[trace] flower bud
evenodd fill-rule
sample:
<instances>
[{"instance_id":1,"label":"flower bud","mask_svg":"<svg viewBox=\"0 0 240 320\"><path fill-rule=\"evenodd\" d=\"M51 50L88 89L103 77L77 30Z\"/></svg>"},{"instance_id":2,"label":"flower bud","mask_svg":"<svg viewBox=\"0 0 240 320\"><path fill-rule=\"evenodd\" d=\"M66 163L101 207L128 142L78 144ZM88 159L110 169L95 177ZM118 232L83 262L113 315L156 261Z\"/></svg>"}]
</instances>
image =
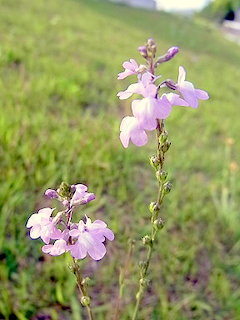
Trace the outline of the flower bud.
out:
<instances>
[{"instance_id":1,"label":"flower bud","mask_svg":"<svg viewBox=\"0 0 240 320\"><path fill-rule=\"evenodd\" d=\"M84 297L81 297L81 304L84 306L89 306L90 304L90 297L86 296L82 296Z\"/></svg>"},{"instance_id":2,"label":"flower bud","mask_svg":"<svg viewBox=\"0 0 240 320\"><path fill-rule=\"evenodd\" d=\"M164 227L164 223L162 219L160 218L158 219L156 219L153 224L154 224L154 227L159 230L160 230Z\"/></svg>"},{"instance_id":3,"label":"flower bud","mask_svg":"<svg viewBox=\"0 0 240 320\"><path fill-rule=\"evenodd\" d=\"M165 61L169 61L171 59L179 52L179 48L175 46L176 47L173 47L169 48L165 56Z\"/></svg>"},{"instance_id":4,"label":"flower bud","mask_svg":"<svg viewBox=\"0 0 240 320\"><path fill-rule=\"evenodd\" d=\"M142 46L138 47L138 50L141 55L145 58L147 58L147 47L145 46Z\"/></svg>"},{"instance_id":5,"label":"flower bud","mask_svg":"<svg viewBox=\"0 0 240 320\"><path fill-rule=\"evenodd\" d=\"M153 168L157 168L159 165L159 160L157 156L152 156L149 158L150 164Z\"/></svg>"},{"instance_id":6,"label":"flower bud","mask_svg":"<svg viewBox=\"0 0 240 320\"><path fill-rule=\"evenodd\" d=\"M159 174L159 177L160 181L164 182L166 179L168 175L168 173L166 171L162 170L161 170Z\"/></svg>"},{"instance_id":7,"label":"flower bud","mask_svg":"<svg viewBox=\"0 0 240 320\"><path fill-rule=\"evenodd\" d=\"M142 240L143 244L146 245L151 245L152 244L152 240L150 236L148 235L147 235L143 237Z\"/></svg>"},{"instance_id":8,"label":"flower bud","mask_svg":"<svg viewBox=\"0 0 240 320\"><path fill-rule=\"evenodd\" d=\"M168 132L165 130L160 134L159 138L159 142L162 146L167 140L168 136Z\"/></svg>"},{"instance_id":9,"label":"flower bud","mask_svg":"<svg viewBox=\"0 0 240 320\"><path fill-rule=\"evenodd\" d=\"M172 188L172 184L170 182L166 182L163 186L163 190L165 195L169 193L170 192Z\"/></svg>"},{"instance_id":10,"label":"flower bud","mask_svg":"<svg viewBox=\"0 0 240 320\"><path fill-rule=\"evenodd\" d=\"M62 182L58 190L57 191L59 195L63 198L67 199L71 199L72 196L71 187L70 185L64 182Z\"/></svg>"},{"instance_id":11,"label":"flower bud","mask_svg":"<svg viewBox=\"0 0 240 320\"><path fill-rule=\"evenodd\" d=\"M154 59L156 52L157 48L154 39L151 38L147 40L147 53L148 57L153 57Z\"/></svg>"},{"instance_id":12,"label":"flower bud","mask_svg":"<svg viewBox=\"0 0 240 320\"><path fill-rule=\"evenodd\" d=\"M56 190L51 189L47 189L44 194L46 194L44 195L51 199L58 198L58 192L57 194Z\"/></svg>"},{"instance_id":13,"label":"flower bud","mask_svg":"<svg viewBox=\"0 0 240 320\"><path fill-rule=\"evenodd\" d=\"M149 38L147 41L147 46L151 47L152 46L156 45L156 44L153 38Z\"/></svg>"},{"instance_id":14,"label":"flower bud","mask_svg":"<svg viewBox=\"0 0 240 320\"><path fill-rule=\"evenodd\" d=\"M170 48L169 48L166 54L158 58L156 62L156 65L160 64L164 62L166 62L170 60L179 52L179 48L177 47L172 47Z\"/></svg>"},{"instance_id":15,"label":"flower bud","mask_svg":"<svg viewBox=\"0 0 240 320\"><path fill-rule=\"evenodd\" d=\"M156 172L156 177L158 181L163 182L166 180L168 173L166 171L160 170Z\"/></svg>"},{"instance_id":16,"label":"flower bud","mask_svg":"<svg viewBox=\"0 0 240 320\"><path fill-rule=\"evenodd\" d=\"M158 206L156 202L151 202L149 206L149 210L152 214L158 212L159 210Z\"/></svg>"}]
</instances>

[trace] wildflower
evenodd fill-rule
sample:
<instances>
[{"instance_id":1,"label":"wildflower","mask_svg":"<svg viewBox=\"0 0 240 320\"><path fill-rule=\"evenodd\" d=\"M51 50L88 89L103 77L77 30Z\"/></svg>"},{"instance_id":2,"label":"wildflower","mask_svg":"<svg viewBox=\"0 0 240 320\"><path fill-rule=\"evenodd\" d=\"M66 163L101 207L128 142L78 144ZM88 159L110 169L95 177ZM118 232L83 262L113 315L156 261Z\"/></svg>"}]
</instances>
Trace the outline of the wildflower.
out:
<instances>
[{"instance_id":1,"label":"wildflower","mask_svg":"<svg viewBox=\"0 0 240 320\"><path fill-rule=\"evenodd\" d=\"M130 63L129 61L124 62L123 65L123 66L125 69L124 71L118 74L118 78L117 79L121 80L129 76L130 75L137 74L139 71L139 67L137 63L134 59L130 59Z\"/></svg>"},{"instance_id":2,"label":"wildflower","mask_svg":"<svg viewBox=\"0 0 240 320\"><path fill-rule=\"evenodd\" d=\"M186 76L186 72L184 68L181 65L179 68L178 84L177 82L176 88L182 95L185 101L193 108L197 108L198 106L198 99L202 100L206 100L209 99L209 96L207 92L199 89L195 89L192 83L187 81L185 81Z\"/></svg>"},{"instance_id":3,"label":"wildflower","mask_svg":"<svg viewBox=\"0 0 240 320\"><path fill-rule=\"evenodd\" d=\"M71 254L74 258L81 259L85 258L88 253L92 259L97 260L101 260L106 253L105 245L102 243L107 239L111 241L114 239L114 235L112 231L108 229L106 224L102 220L97 220L92 223L90 218L86 217L86 222L81 220L78 225L78 229L70 230L69 235L74 238L78 238L74 245L69 245L68 248L70 250Z\"/></svg>"},{"instance_id":4,"label":"wildflower","mask_svg":"<svg viewBox=\"0 0 240 320\"><path fill-rule=\"evenodd\" d=\"M32 228L30 230L30 236L32 239L36 239L40 237L41 237L43 241L47 244L49 244L51 238L52 239L57 239L61 238L61 230L57 229L53 220L51 217L51 215L54 209L48 208L44 208L37 211L39 212L34 214L28 219L26 227L28 228Z\"/></svg>"},{"instance_id":5,"label":"wildflower","mask_svg":"<svg viewBox=\"0 0 240 320\"><path fill-rule=\"evenodd\" d=\"M128 116L123 118L120 127L120 131L121 131L120 135L120 139L124 147L127 148L129 144L129 140L131 140L134 145L138 146L142 146L146 144L148 140L147 135L143 128L142 129L139 123L139 121L134 117L130 117Z\"/></svg>"},{"instance_id":6,"label":"wildflower","mask_svg":"<svg viewBox=\"0 0 240 320\"><path fill-rule=\"evenodd\" d=\"M168 117L171 111L171 105L167 98L166 97L158 98L148 97L141 100L134 100L132 103L132 107L133 115L138 119L140 127L146 130L151 130L149 131L156 129L157 123L156 119L164 119Z\"/></svg>"}]
</instances>

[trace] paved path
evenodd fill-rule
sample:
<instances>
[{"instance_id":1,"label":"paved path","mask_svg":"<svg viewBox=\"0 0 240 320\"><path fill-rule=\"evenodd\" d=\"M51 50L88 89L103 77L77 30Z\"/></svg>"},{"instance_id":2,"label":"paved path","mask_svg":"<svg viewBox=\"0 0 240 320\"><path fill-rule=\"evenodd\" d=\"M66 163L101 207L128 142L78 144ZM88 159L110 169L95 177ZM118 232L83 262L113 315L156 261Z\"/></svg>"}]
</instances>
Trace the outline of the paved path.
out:
<instances>
[{"instance_id":1,"label":"paved path","mask_svg":"<svg viewBox=\"0 0 240 320\"><path fill-rule=\"evenodd\" d=\"M229 21L225 21L221 27L222 31L226 38L239 44L240 46L240 22Z\"/></svg>"}]
</instances>

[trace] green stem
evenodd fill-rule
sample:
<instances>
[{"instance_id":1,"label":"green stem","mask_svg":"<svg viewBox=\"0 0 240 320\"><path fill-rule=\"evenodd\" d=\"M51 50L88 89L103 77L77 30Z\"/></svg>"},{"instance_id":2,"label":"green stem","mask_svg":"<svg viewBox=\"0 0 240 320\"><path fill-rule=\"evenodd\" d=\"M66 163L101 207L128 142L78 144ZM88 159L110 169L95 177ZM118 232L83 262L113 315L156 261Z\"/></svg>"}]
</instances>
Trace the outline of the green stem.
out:
<instances>
[{"instance_id":1,"label":"green stem","mask_svg":"<svg viewBox=\"0 0 240 320\"><path fill-rule=\"evenodd\" d=\"M82 298L89 299L89 302L83 303L82 299L81 298L81 303L85 306L87 311L88 317L89 320L94 320L90 304L90 299L88 295L86 286L84 283L79 266L75 258L73 258L73 271L76 277L77 285Z\"/></svg>"},{"instance_id":2,"label":"green stem","mask_svg":"<svg viewBox=\"0 0 240 320\"><path fill-rule=\"evenodd\" d=\"M141 300L147 283L146 278L150 264L154 248L155 241L157 233L158 233L159 229L155 226L154 221L159 218L159 213L162 202L165 194L164 191L164 181L159 179L159 187L156 205L157 212L152 212L151 223L151 237L148 249L147 257L143 268L141 272L141 278L140 278L138 291L136 295L136 302L133 315L131 320L136 320L140 305ZM164 163L164 151L162 151L161 146L159 139L164 130L164 124L162 120L158 120L158 123L156 131L157 139L157 158L159 162L158 170L162 171Z\"/></svg>"},{"instance_id":3,"label":"green stem","mask_svg":"<svg viewBox=\"0 0 240 320\"><path fill-rule=\"evenodd\" d=\"M119 319L121 314L122 300L123 295L124 291L125 284L125 280L127 276L129 270L129 266L133 252L134 245L134 241L130 239L128 253L125 261L124 266L120 271L119 278L119 294L117 300L115 311L115 313L113 317L113 320L117 320Z\"/></svg>"},{"instance_id":4,"label":"green stem","mask_svg":"<svg viewBox=\"0 0 240 320\"><path fill-rule=\"evenodd\" d=\"M153 251L153 246L155 237L157 233L157 230L154 230L153 224L152 226L152 245L149 246L146 262L146 264L143 272L141 276L141 278L139 282L139 287L138 291L136 295L136 302L134 312L132 318L132 320L136 320L142 296L144 292L144 288L145 286L144 282L146 279L146 277L150 263Z\"/></svg>"}]
</instances>

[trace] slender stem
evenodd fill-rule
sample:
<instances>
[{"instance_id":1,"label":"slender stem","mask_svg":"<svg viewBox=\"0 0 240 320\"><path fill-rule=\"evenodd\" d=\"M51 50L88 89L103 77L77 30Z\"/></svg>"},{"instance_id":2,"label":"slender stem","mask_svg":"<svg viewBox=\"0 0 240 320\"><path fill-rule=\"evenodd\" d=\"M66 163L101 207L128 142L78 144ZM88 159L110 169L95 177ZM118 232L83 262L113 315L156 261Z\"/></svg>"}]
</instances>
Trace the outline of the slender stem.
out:
<instances>
[{"instance_id":1,"label":"slender stem","mask_svg":"<svg viewBox=\"0 0 240 320\"><path fill-rule=\"evenodd\" d=\"M113 318L113 320L117 320L120 318L120 314L122 305L122 300L121 300L123 296L125 284L125 280L127 276L129 270L129 266L133 252L134 245L134 241L130 239L128 253L123 267L120 271L119 278L119 293L116 304L115 312Z\"/></svg>"},{"instance_id":2,"label":"slender stem","mask_svg":"<svg viewBox=\"0 0 240 320\"><path fill-rule=\"evenodd\" d=\"M89 298L88 296L87 289L83 281L84 280L81 274L81 272L78 263L77 263L75 258L73 258L73 271L76 277L77 285L82 298ZM94 319L93 316L90 304L90 299L89 302L85 303L84 306L86 306L88 317L89 320L93 320ZM82 299L81 298L81 302L83 305L82 300Z\"/></svg>"},{"instance_id":3,"label":"slender stem","mask_svg":"<svg viewBox=\"0 0 240 320\"><path fill-rule=\"evenodd\" d=\"M154 224L155 220L159 218L159 214L161 205L163 201L165 195L164 186L165 180L158 179L159 183L159 187L156 204L156 212L152 212L151 223L151 234L148 250L147 256L144 264L140 273L141 277L139 282L139 286L138 291L136 295L136 302L133 315L131 320L136 320L140 305L141 299L145 289L147 282L146 278L151 260L155 242L156 236L160 229ZM159 138L164 131L164 125L163 120L157 120L158 122L156 130L157 142L157 158L159 165L157 169L158 171L162 171L164 163L164 153L167 152L162 150L162 146Z\"/></svg>"},{"instance_id":4,"label":"slender stem","mask_svg":"<svg viewBox=\"0 0 240 320\"><path fill-rule=\"evenodd\" d=\"M132 320L136 320L142 296L144 292L144 287L145 285L141 280L145 280L147 274L151 259L153 251L153 242L157 232L156 230L153 230L153 224L152 227L152 234L153 232L152 245L150 246L149 247L146 262L146 264L142 275L139 283L139 288L136 297L136 302L134 312L132 318Z\"/></svg>"}]
</instances>

